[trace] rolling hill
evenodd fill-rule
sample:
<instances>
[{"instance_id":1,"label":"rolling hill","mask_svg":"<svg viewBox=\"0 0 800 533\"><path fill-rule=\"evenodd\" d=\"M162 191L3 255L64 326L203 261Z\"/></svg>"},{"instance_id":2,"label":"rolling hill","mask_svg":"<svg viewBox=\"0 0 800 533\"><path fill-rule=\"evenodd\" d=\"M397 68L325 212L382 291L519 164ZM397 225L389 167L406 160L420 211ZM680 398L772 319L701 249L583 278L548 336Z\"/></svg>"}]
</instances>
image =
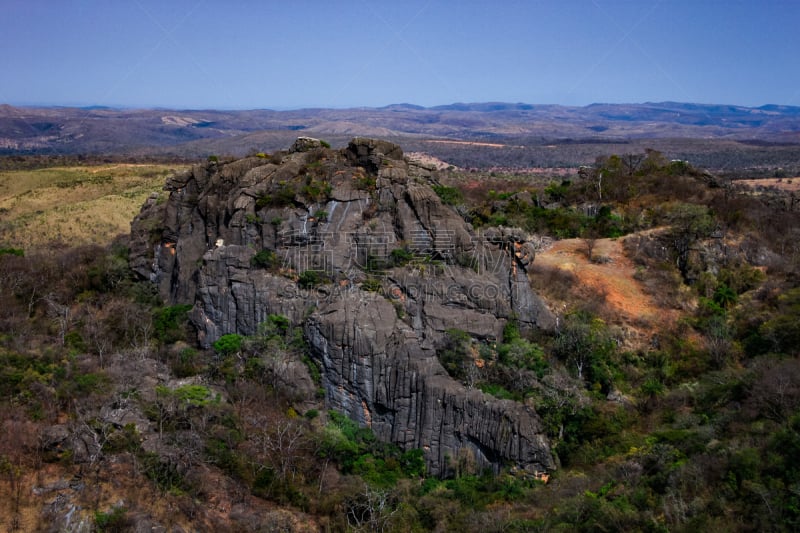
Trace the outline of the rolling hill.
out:
<instances>
[{"instance_id":1,"label":"rolling hill","mask_svg":"<svg viewBox=\"0 0 800 533\"><path fill-rule=\"evenodd\" d=\"M430 138L503 141L513 139L525 139L526 144L565 140L587 142L623 142L640 139L686 138L712 140L752 141L795 144L800 143L800 107L767 105L755 108L727 105L665 102L636 104L594 104L583 107L490 102L465 104L459 103L428 108L407 104L400 104L377 108L274 110L200 110L27 107L0 106L0 154L37 153L170 153L178 155L193 155L213 147L232 153L257 138L257 144L268 150L284 147L300 132L344 141L355 135L412 140Z\"/></svg>"}]
</instances>

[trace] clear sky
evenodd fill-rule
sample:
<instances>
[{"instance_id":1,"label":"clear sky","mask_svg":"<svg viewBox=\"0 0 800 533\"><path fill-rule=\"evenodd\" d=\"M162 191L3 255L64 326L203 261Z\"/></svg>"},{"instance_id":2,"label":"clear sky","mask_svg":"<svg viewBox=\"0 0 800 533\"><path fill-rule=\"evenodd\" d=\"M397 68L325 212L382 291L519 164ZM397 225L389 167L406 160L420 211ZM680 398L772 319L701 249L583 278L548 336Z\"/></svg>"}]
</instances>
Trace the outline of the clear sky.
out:
<instances>
[{"instance_id":1,"label":"clear sky","mask_svg":"<svg viewBox=\"0 0 800 533\"><path fill-rule=\"evenodd\" d=\"M671 101L748 105L777 104L800 105L800 0L544 0L540 1L428 0L293 0L269 1L159 0L0 0L0 102L16 105L104 105L130 107L220 108L224 109L379 106L402 102L428 106L458 102L498 101L574 105Z\"/></svg>"}]
</instances>

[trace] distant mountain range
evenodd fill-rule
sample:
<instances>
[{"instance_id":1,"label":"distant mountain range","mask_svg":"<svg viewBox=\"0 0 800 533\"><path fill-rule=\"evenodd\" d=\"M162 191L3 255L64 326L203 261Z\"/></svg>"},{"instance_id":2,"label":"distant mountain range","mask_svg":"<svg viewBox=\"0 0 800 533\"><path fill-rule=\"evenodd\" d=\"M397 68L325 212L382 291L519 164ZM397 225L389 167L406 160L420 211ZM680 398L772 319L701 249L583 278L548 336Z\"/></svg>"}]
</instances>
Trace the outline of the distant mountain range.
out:
<instances>
[{"instance_id":1,"label":"distant mountain range","mask_svg":"<svg viewBox=\"0 0 800 533\"><path fill-rule=\"evenodd\" d=\"M728 105L694 104L670 102L634 104L594 104L583 107L490 102L486 103L454 104L427 108L409 104L400 104L379 108L221 111L217 110L117 109L96 106L84 108L56 107L16 107L0 104L0 153L86 153L195 155L199 153L240 153L256 145L267 151L286 147L295 136L304 135L335 139L363 136L390 138L464 140L488 142L507 142L512 139L532 144L555 141L602 142L622 142L640 139L717 139L800 145L800 107L769 105L754 108Z\"/></svg>"}]
</instances>

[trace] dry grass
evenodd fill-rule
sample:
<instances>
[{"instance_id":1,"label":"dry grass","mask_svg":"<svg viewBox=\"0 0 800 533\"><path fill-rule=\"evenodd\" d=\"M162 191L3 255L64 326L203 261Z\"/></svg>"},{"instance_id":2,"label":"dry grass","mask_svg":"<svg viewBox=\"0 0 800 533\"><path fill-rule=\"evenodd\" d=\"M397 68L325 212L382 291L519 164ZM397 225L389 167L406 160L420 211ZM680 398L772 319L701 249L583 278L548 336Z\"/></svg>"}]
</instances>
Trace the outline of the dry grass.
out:
<instances>
[{"instance_id":1,"label":"dry grass","mask_svg":"<svg viewBox=\"0 0 800 533\"><path fill-rule=\"evenodd\" d=\"M746 179L736 180L734 183L738 185L743 185L753 189L766 188L774 188L789 192L795 192L800 191L800 177L796 177L792 178L772 178Z\"/></svg>"},{"instance_id":2,"label":"dry grass","mask_svg":"<svg viewBox=\"0 0 800 533\"><path fill-rule=\"evenodd\" d=\"M182 167L163 165L135 165L128 164L85 167L60 167L32 170L0 172L0 245L28 249L58 240L74 244L106 244L116 236L130 231L130 222L138 212L145 199L153 192L161 190L167 176Z\"/></svg>"},{"instance_id":3,"label":"dry grass","mask_svg":"<svg viewBox=\"0 0 800 533\"><path fill-rule=\"evenodd\" d=\"M581 239L566 239L555 242L552 247L537 254L531 279L536 288L538 280L543 294L554 309L568 309L575 306L593 307L595 312L610 323L631 328L639 339L647 339L657 328L673 323L680 314L674 310L665 310L636 277L636 267L624 252L622 239L597 239L593 251L593 261L589 261L586 251L586 243Z\"/></svg>"}]
</instances>

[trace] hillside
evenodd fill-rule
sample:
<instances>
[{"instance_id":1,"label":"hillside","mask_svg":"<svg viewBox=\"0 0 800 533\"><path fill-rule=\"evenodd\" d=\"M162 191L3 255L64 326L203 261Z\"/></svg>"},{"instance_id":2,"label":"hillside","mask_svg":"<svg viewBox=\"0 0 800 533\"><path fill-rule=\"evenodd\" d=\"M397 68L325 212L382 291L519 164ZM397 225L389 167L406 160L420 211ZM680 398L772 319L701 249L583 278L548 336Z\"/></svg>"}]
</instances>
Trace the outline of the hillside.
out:
<instances>
[{"instance_id":1,"label":"hillside","mask_svg":"<svg viewBox=\"0 0 800 533\"><path fill-rule=\"evenodd\" d=\"M576 282L585 292L587 298L596 299L597 306L606 308L604 312L613 317L614 323L629 328L627 340L630 349L643 349L657 330L666 327L674 327L681 314L675 310L665 309L652 294L648 294L641 281L636 279L636 266L625 250L623 239L597 239L591 245L591 259L586 239L565 239L557 241L537 254L536 262L537 270L557 269L574 277ZM549 300L550 307L559 305L555 298ZM559 304L569 306L568 300Z\"/></svg>"},{"instance_id":2,"label":"hillside","mask_svg":"<svg viewBox=\"0 0 800 533\"><path fill-rule=\"evenodd\" d=\"M791 180L740 184L653 151L596 157L579 171L483 172L452 168L412 157L387 141L356 138L339 150L314 139L299 139L291 148L238 159L210 158L188 168L160 166L90 166L3 172L4 223L35 214L54 224L33 242L35 226L9 225L0 244L0 406L4 430L0 435L0 521L9 530L173 530L402 531L658 530L793 531L800 523L796 458L800 451L800 287L800 215ZM145 196L129 237L112 241L112 230L81 221L107 216L105 197L118 198L114 212L135 209ZM87 198L75 220L51 215L76 198ZM51 234L74 239L53 246Z\"/></svg>"},{"instance_id":3,"label":"hillside","mask_svg":"<svg viewBox=\"0 0 800 533\"><path fill-rule=\"evenodd\" d=\"M129 232L130 222L151 192L162 187L165 177L182 168L178 165L115 164L74 167L63 167L16 171L10 170L0 171L0 242L7 246L22 248L36 248L58 241L73 245L108 244L115 236Z\"/></svg>"}]
</instances>

